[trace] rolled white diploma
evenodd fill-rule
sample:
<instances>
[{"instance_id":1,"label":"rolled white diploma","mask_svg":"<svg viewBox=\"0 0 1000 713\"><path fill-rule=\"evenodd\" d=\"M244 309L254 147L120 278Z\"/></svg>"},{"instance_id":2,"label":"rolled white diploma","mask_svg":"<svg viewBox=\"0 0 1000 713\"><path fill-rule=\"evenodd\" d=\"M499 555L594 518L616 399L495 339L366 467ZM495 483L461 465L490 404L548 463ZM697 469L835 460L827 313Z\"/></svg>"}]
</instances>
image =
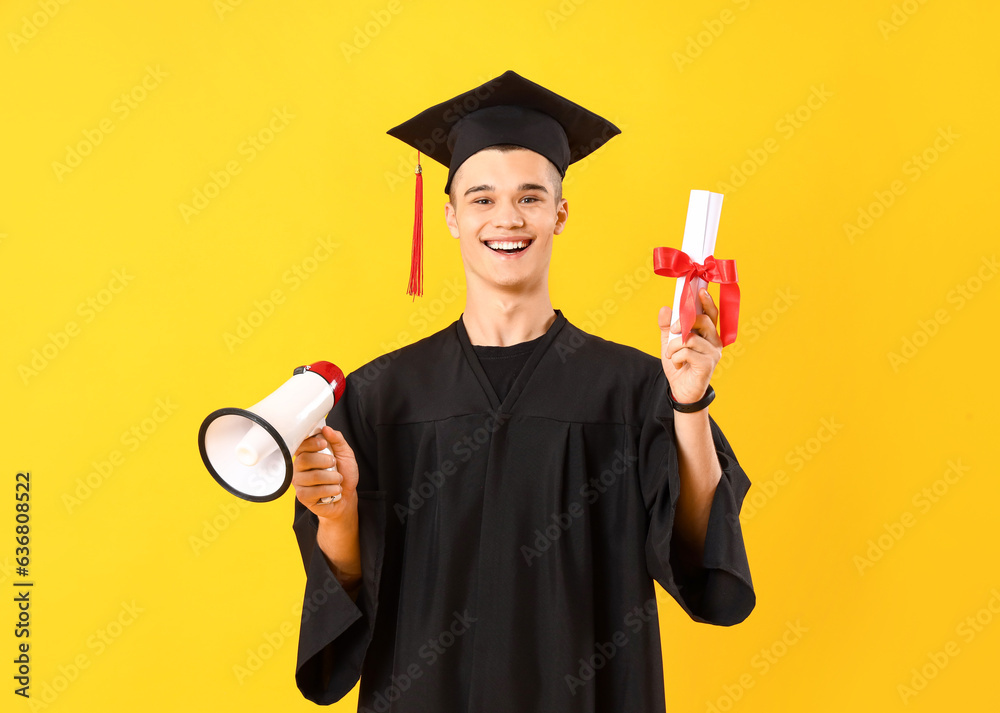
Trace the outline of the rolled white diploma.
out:
<instances>
[{"instance_id":1,"label":"rolled white diploma","mask_svg":"<svg viewBox=\"0 0 1000 713\"><path fill-rule=\"evenodd\" d=\"M695 262L701 264L710 255L714 254L724 195L702 190L691 190L681 250ZM672 313L672 325L680 322L680 309L684 284L684 278L677 278ZM693 286L696 297L695 303L696 315L704 312L697 296L707 284L703 279L695 278ZM671 332L668 341L680 336L680 334Z\"/></svg>"}]
</instances>

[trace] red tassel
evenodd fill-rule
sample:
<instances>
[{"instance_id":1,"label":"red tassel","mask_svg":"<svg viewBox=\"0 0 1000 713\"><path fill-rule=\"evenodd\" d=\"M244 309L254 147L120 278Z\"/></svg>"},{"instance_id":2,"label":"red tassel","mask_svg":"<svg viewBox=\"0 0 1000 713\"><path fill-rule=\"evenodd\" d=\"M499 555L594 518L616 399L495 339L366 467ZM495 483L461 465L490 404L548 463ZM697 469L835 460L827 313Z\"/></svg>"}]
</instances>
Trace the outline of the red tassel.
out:
<instances>
[{"instance_id":1,"label":"red tassel","mask_svg":"<svg viewBox=\"0 0 1000 713\"><path fill-rule=\"evenodd\" d=\"M422 296L422 264L423 230L422 210L423 204L423 191L422 170L420 164L420 152L418 151L417 163L415 171L416 176L415 195L415 209L413 235L412 241L410 274L407 295L416 296Z\"/></svg>"}]
</instances>

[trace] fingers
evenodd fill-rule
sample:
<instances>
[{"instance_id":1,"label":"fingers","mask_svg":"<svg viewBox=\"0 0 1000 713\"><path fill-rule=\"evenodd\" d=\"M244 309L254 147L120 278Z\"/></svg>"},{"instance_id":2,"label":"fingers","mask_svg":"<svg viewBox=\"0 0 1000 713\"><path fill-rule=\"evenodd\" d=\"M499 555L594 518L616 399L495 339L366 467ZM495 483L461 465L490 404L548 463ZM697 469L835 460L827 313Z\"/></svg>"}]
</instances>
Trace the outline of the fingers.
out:
<instances>
[{"instance_id":1,"label":"fingers","mask_svg":"<svg viewBox=\"0 0 1000 713\"><path fill-rule=\"evenodd\" d=\"M668 306L662 306L658 313L658 325L661 330L669 329L672 313L672 309Z\"/></svg>"},{"instance_id":2,"label":"fingers","mask_svg":"<svg viewBox=\"0 0 1000 713\"><path fill-rule=\"evenodd\" d=\"M295 486L296 492L305 495L307 501L310 497L313 501L329 496L343 495L343 486L339 483L322 483L309 486L300 484ZM302 501L306 504L306 501Z\"/></svg>"},{"instance_id":3,"label":"fingers","mask_svg":"<svg viewBox=\"0 0 1000 713\"><path fill-rule=\"evenodd\" d=\"M697 316L691 331L699 333L714 343L716 341L711 337L712 333L717 334L719 311L707 289L702 288L699 293L699 299L704 313ZM667 331L678 335L681 331L680 320L671 325L672 311L670 307L662 306L658 314L658 324L661 332ZM702 317L708 317L706 322ZM721 347L721 338L718 343Z\"/></svg>"},{"instance_id":4,"label":"fingers","mask_svg":"<svg viewBox=\"0 0 1000 713\"><path fill-rule=\"evenodd\" d=\"M322 453L304 453L296 458L293 471L293 483L305 485L314 485L320 483L341 483L344 476L337 470L332 456Z\"/></svg>"},{"instance_id":5,"label":"fingers","mask_svg":"<svg viewBox=\"0 0 1000 713\"><path fill-rule=\"evenodd\" d=\"M292 481L298 499L308 507L332 505L341 499L344 491L343 487L344 477L335 467L335 458L330 453L318 452L301 452L295 459Z\"/></svg>"},{"instance_id":6,"label":"fingers","mask_svg":"<svg viewBox=\"0 0 1000 713\"><path fill-rule=\"evenodd\" d=\"M681 344L681 340L675 340L670 343L664 356L666 360L670 362L677 371L691 362L693 357L696 353L691 344L693 337L688 339L688 345Z\"/></svg>"},{"instance_id":7,"label":"fingers","mask_svg":"<svg viewBox=\"0 0 1000 713\"><path fill-rule=\"evenodd\" d=\"M312 486L314 487L296 486L295 489L297 498L302 504L311 509L318 506L334 505L342 499L343 493L343 487L339 485Z\"/></svg>"},{"instance_id":8,"label":"fingers","mask_svg":"<svg viewBox=\"0 0 1000 713\"><path fill-rule=\"evenodd\" d=\"M679 339L672 340L667 344L664 356L672 361L674 355L684 349L701 354L712 355L721 351L722 346L721 339L706 315L699 315L686 342Z\"/></svg>"},{"instance_id":9,"label":"fingers","mask_svg":"<svg viewBox=\"0 0 1000 713\"><path fill-rule=\"evenodd\" d=\"M342 433L333 429L328 426L324 426L322 433L335 457L345 459L355 460L353 451L347 442Z\"/></svg>"},{"instance_id":10,"label":"fingers","mask_svg":"<svg viewBox=\"0 0 1000 713\"><path fill-rule=\"evenodd\" d=\"M325 426L321 433L310 437L304 440L296 452L293 467L293 484L305 486L313 486L319 484L341 483L343 478L336 468L337 464L336 458L329 449L329 443L323 431L333 431Z\"/></svg>"},{"instance_id":11,"label":"fingers","mask_svg":"<svg viewBox=\"0 0 1000 713\"><path fill-rule=\"evenodd\" d=\"M716 323L718 312L716 309L714 320L708 313L697 316L691 330L715 347L722 348L722 342L716 327Z\"/></svg>"},{"instance_id":12,"label":"fingers","mask_svg":"<svg viewBox=\"0 0 1000 713\"><path fill-rule=\"evenodd\" d=\"M295 454L297 457L300 453L313 452L318 452L328 447L328 443L322 432L321 433L305 439L300 445ZM324 431L328 430L333 431L329 427L324 427Z\"/></svg>"},{"instance_id":13,"label":"fingers","mask_svg":"<svg viewBox=\"0 0 1000 713\"><path fill-rule=\"evenodd\" d=\"M714 327L718 322L719 310L707 289L703 288L700 292L699 295L704 314L708 316Z\"/></svg>"},{"instance_id":14,"label":"fingers","mask_svg":"<svg viewBox=\"0 0 1000 713\"><path fill-rule=\"evenodd\" d=\"M320 433L305 439L296 451L293 469L292 483L298 500L320 517L335 517L337 513L345 512L343 503L351 501L358 482L357 464L352 450L341 433L325 425Z\"/></svg>"},{"instance_id":15,"label":"fingers","mask_svg":"<svg viewBox=\"0 0 1000 713\"><path fill-rule=\"evenodd\" d=\"M697 315L691 328L687 342L683 346L691 346L691 338L695 336L702 337L714 346L722 348L722 341L717 329L718 310L708 297L707 310L704 314ZM670 324L664 319L669 319L670 309L664 306L660 311L659 320L661 332L665 329L665 324ZM679 322L670 326L670 333L680 334L681 328ZM671 340L670 344L676 349L681 347L673 344L678 340ZM702 349L694 348L699 351L705 351Z\"/></svg>"},{"instance_id":16,"label":"fingers","mask_svg":"<svg viewBox=\"0 0 1000 713\"><path fill-rule=\"evenodd\" d=\"M680 326L679 322L672 324L672 307L664 306L660 308L658 315L658 325L661 331L665 335L671 333L676 334L680 334Z\"/></svg>"},{"instance_id":17,"label":"fingers","mask_svg":"<svg viewBox=\"0 0 1000 713\"><path fill-rule=\"evenodd\" d=\"M716 350L716 346L711 339L703 336L697 327L697 322L696 327L692 329L686 342L679 339L673 340L668 344L666 355L668 358L683 350L687 350L694 353L710 355Z\"/></svg>"}]
</instances>

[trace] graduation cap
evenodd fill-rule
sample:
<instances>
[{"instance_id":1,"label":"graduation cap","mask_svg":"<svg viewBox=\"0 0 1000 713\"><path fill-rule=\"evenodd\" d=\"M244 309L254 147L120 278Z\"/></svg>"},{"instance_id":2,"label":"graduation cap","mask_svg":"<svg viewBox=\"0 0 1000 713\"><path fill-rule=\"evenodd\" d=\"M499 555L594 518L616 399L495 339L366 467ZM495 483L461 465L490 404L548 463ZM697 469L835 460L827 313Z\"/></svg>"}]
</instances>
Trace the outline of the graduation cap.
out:
<instances>
[{"instance_id":1,"label":"graduation cap","mask_svg":"<svg viewBox=\"0 0 1000 713\"><path fill-rule=\"evenodd\" d=\"M479 86L429 108L387 132L418 150L414 230L408 295L422 295L422 175L418 156L422 152L450 169L444 191L449 192L453 178L459 167L472 155L491 146L506 144L521 146L547 158L564 178L568 165L584 158L620 132L615 125L581 106L511 71L507 72Z\"/></svg>"}]
</instances>

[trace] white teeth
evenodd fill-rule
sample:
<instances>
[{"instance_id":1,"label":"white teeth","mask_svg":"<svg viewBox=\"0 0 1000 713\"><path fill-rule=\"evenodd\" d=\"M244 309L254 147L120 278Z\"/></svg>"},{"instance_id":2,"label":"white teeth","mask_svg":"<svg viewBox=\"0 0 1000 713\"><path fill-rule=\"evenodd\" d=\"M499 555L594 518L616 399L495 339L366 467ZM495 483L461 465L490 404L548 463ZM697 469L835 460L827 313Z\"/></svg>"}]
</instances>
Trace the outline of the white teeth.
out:
<instances>
[{"instance_id":1,"label":"white teeth","mask_svg":"<svg viewBox=\"0 0 1000 713\"><path fill-rule=\"evenodd\" d=\"M526 248L530 243L530 241L487 241L487 246L495 250L510 250L522 248Z\"/></svg>"}]
</instances>

